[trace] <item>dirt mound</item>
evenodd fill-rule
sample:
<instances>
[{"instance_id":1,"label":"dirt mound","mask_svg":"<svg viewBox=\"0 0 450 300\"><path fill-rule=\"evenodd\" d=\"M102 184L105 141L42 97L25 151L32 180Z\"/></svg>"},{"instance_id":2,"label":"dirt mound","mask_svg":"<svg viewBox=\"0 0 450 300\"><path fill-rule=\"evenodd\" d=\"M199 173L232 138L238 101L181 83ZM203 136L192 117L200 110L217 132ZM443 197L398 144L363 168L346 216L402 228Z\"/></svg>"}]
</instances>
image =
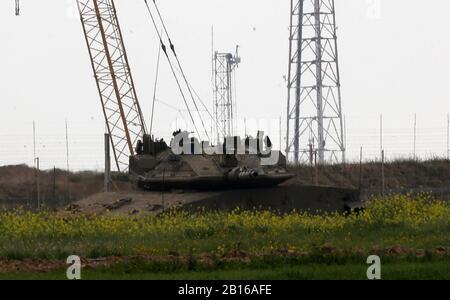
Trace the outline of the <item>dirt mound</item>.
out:
<instances>
[{"instance_id":1,"label":"dirt mound","mask_svg":"<svg viewBox=\"0 0 450 300\"><path fill-rule=\"evenodd\" d=\"M416 161L414 160L401 160L386 163L384 169L386 190L399 191L411 189L424 190L440 190L444 193L450 194L450 161L444 160ZM359 188L360 182L360 168L359 164L347 164L343 165L321 166L317 168L317 180L319 185L353 188ZM381 162L370 162L362 164L362 176L361 187L363 191L377 192L381 190ZM302 166L291 168L290 171L298 175L289 181L287 185L305 185L315 183L316 171L314 168Z\"/></svg>"},{"instance_id":2,"label":"dirt mound","mask_svg":"<svg viewBox=\"0 0 450 300\"><path fill-rule=\"evenodd\" d=\"M66 205L71 202L80 200L103 190L103 174L94 172L89 172L69 173L63 170L56 169L54 170L46 170L38 172L40 184L40 198L42 203L48 207L57 207ZM36 173L34 169L24 165L16 165L14 166L6 166L0 167L0 208L7 208L19 206L30 207L35 207L37 202L36 181ZM116 188L122 190L133 190L134 185L127 181L127 177L116 178L114 183Z\"/></svg>"},{"instance_id":3,"label":"dirt mound","mask_svg":"<svg viewBox=\"0 0 450 300\"><path fill-rule=\"evenodd\" d=\"M148 213L155 214L161 212L165 208L170 208L186 204L210 197L212 193L192 193L174 192L170 193L152 192L143 192L136 191L132 192L124 192L98 193L76 202L66 207L64 210L73 214L79 213L100 215L106 213L135 215L133 214L144 214Z\"/></svg>"}]
</instances>

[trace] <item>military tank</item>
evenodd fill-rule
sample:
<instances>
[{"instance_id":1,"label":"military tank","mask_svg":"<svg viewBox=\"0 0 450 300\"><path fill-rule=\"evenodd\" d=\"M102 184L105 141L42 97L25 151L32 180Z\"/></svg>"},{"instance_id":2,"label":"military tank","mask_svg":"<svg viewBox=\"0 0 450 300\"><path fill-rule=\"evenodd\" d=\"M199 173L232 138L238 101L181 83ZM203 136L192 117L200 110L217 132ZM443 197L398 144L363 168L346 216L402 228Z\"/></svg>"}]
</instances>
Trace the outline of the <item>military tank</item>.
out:
<instances>
[{"instance_id":1,"label":"military tank","mask_svg":"<svg viewBox=\"0 0 450 300\"><path fill-rule=\"evenodd\" d=\"M163 139L157 139L145 134L136 146L136 155L130 157L129 170L130 176L137 184L138 188L146 192L149 197L160 198L163 208L180 207L187 211L197 212L199 208L214 211L232 211L238 208L244 210L273 210L280 213L288 213L294 211L303 211L315 214L353 211L364 206L360 203L358 190L335 187L295 185L280 185L295 176L287 170L286 157L279 151L272 150L272 144L269 137L264 137L264 132L258 132L256 138L248 137L242 139L236 136L227 138L213 147L207 142L200 142L187 132L178 131L173 133L173 137L168 145Z\"/></svg>"},{"instance_id":2,"label":"military tank","mask_svg":"<svg viewBox=\"0 0 450 300\"><path fill-rule=\"evenodd\" d=\"M292 178L294 174L289 173L286 168L286 158L281 152L272 150L272 144L269 137L264 137L264 132L258 132L256 138L248 137L242 139L237 136L225 138L222 143L211 145L207 142L201 142L191 136L189 132L179 130L175 132L169 146L163 139L156 139L149 135L145 135L142 140L139 140L136 149L136 155L130 157L129 172L131 177L137 184L140 189L149 191L164 190L217 190L274 187Z\"/></svg>"}]
</instances>

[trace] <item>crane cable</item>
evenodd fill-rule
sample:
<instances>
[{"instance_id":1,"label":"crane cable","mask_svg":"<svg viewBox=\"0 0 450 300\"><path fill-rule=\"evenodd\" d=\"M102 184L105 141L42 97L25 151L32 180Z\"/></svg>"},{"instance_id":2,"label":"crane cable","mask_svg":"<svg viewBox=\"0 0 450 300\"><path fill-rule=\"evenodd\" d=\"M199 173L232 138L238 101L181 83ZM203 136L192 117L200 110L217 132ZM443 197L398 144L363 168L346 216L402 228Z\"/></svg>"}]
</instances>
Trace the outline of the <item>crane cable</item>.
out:
<instances>
[{"instance_id":1,"label":"crane cable","mask_svg":"<svg viewBox=\"0 0 450 300\"><path fill-rule=\"evenodd\" d=\"M204 110L209 116L213 122L217 125L219 124L217 120L214 117L204 102L195 89L189 82L188 84L192 90L197 99L199 100L204 109ZM177 68L175 66L175 70L179 73L181 74L181 71ZM221 127L220 129L221 133L224 134L226 134L225 133ZM219 125L218 127L220 127Z\"/></svg>"},{"instance_id":2,"label":"crane cable","mask_svg":"<svg viewBox=\"0 0 450 300\"><path fill-rule=\"evenodd\" d=\"M200 138L200 135L195 122L193 116L191 112L185 96L180 83L178 77L177 77L173 66L168 55L166 46L162 40L162 37L158 29L154 18L149 6L147 2L147 0L144 0L151 18L152 22L160 40L161 48L163 51L167 59L172 72L174 76L184 102L188 111L189 115L194 127L197 134Z\"/></svg>"},{"instance_id":3,"label":"crane cable","mask_svg":"<svg viewBox=\"0 0 450 300\"><path fill-rule=\"evenodd\" d=\"M158 102L167 107L175 111L179 114L181 118L186 124L188 123L183 114L184 111L174 106L173 106L166 102L160 99L157 99L156 97L155 102ZM178 129L179 128L175 129L178 130Z\"/></svg>"},{"instance_id":4,"label":"crane cable","mask_svg":"<svg viewBox=\"0 0 450 300\"><path fill-rule=\"evenodd\" d=\"M160 61L161 51L161 47L158 47L158 55L157 62L156 73L154 89L152 105L151 117L150 130L149 132L151 136L152 134L154 117L154 114L156 98L157 88L159 73Z\"/></svg>"},{"instance_id":5,"label":"crane cable","mask_svg":"<svg viewBox=\"0 0 450 300\"><path fill-rule=\"evenodd\" d=\"M175 50L175 47L171 39L164 21L155 0L153 0L154 5L158 14L160 21L163 27L165 33L170 44L170 48L172 51L175 57L180 71L185 82L197 112L202 124L203 128L208 139L209 140L210 138L205 125L203 119L200 114L199 109L196 102L192 92L191 88L184 71L182 67L179 59ZM147 0L145 0L146 4L147 4Z\"/></svg>"}]
</instances>

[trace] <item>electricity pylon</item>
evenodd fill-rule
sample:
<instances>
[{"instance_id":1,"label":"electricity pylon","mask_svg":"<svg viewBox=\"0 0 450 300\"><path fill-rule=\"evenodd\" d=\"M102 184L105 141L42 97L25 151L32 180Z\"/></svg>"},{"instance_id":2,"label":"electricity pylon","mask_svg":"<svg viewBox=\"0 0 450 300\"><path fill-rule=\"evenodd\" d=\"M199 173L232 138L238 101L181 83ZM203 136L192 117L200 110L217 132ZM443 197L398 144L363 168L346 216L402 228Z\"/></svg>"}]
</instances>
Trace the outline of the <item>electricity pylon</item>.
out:
<instances>
[{"instance_id":1,"label":"electricity pylon","mask_svg":"<svg viewBox=\"0 0 450 300\"><path fill-rule=\"evenodd\" d=\"M316 155L319 164L332 163L345 161L345 153L340 84L337 43L335 9L334 0L291 0L291 11L288 83L287 124L286 147L286 155L290 161L298 164L312 161L312 156Z\"/></svg>"}]
</instances>

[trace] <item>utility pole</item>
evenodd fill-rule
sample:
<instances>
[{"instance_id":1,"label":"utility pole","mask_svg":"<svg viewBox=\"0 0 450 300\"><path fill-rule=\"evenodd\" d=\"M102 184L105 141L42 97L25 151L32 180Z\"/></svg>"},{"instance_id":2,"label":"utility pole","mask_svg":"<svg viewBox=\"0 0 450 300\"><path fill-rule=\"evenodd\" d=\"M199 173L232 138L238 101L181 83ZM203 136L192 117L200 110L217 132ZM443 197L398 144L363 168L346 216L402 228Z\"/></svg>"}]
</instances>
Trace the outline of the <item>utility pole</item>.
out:
<instances>
[{"instance_id":1,"label":"utility pole","mask_svg":"<svg viewBox=\"0 0 450 300\"><path fill-rule=\"evenodd\" d=\"M67 197L67 201L70 201L70 187L69 178L70 174L69 163L69 145L68 128L68 124L66 119L65 122L65 132L66 150L66 187Z\"/></svg>"},{"instance_id":2,"label":"utility pole","mask_svg":"<svg viewBox=\"0 0 450 300\"><path fill-rule=\"evenodd\" d=\"M417 114L415 114L414 117L414 150L413 154L414 160L417 160L416 151L417 134Z\"/></svg>"},{"instance_id":3,"label":"utility pole","mask_svg":"<svg viewBox=\"0 0 450 300\"><path fill-rule=\"evenodd\" d=\"M40 173L39 175L40 169L40 161L38 156L36 159L36 193L37 205L37 209L40 209L41 205L40 196Z\"/></svg>"},{"instance_id":4,"label":"utility pole","mask_svg":"<svg viewBox=\"0 0 450 300\"><path fill-rule=\"evenodd\" d=\"M245 139L247 136L247 121L245 117L244 119L244 133Z\"/></svg>"},{"instance_id":5,"label":"utility pole","mask_svg":"<svg viewBox=\"0 0 450 300\"><path fill-rule=\"evenodd\" d=\"M385 152L386 151L382 150L381 155L381 193L383 197L385 194L385 168L384 170L385 164Z\"/></svg>"},{"instance_id":6,"label":"utility pole","mask_svg":"<svg viewBox=\"0 0 450 300\"><path fill-rule=\"evenodd\" d=\"M382 155L383 147L383 116L384 115L380 114L380 155Z\"/></svg>"},{"instance_id":7,"label":"utility pole","mask_svg":"<svg viewBox=\"0 0 450 300\"><path fill-rule=\"evenodd\" d=\"M291 9L289 47L288 83L286 141L286 152L288 160L292 161L296 164L307 163L309 151L309 139L314 136L317 141L314 151L318 152L318 164L338 162L345 161L345 151L343 127L343 119L341 99L341 87L338 58L337 31L334 1L322 0L291 0Z\"/></svg>"},{"instance_id":8,"label":"utility pole","mask_svg":"<svg viewBox=\"0 0 450 300\"><path fill-rule=\"evenodd\" d=\"M447 160L450 160L450 114L447 114Z\"/></svg>"},{"instance_id":9,"label":"utility pole","mask_svg":"<svg viewBox=\"0 0 450 300\"><path fill-rule=\"evenodd\" d=\"M165 209L165 168L163 168L163 176L162 191L162 195L161 193L162 199L161 198L162 203L162 207L164 211Z\"/></svg>"},{"instance_id":10,"label":"utility pole","mask_svg":"<svg viewBox=\"0 0 450 300\"><path fill-rule=\"evenodd\" d=\"M362 170L363 154L363 148L361 145L360 152L360 162L359 179L359 191L361 194L362 184Z\"/></svg>"},{"instance_id":11,"label":"utility pole","mask_svg":"<svg viewBox=\"0 0 450 300\"><path fill-rule=\"evenodd\" d=\"M35 184L35 188L36 196L35 194L36 200L36 205L37 209L39 209L40 203L40 193L39 174L39 159L36 155L36 125L34 120L33 122L33 158L34 170Z\"/></svg>"},{"instance_id":12,"label":"utility pole","mask_svg":"<svg viewBox=\"0 0 450 300\"><path fill-rule=\"evenodd\" d=\"M104 182L104 192L107 193L111 191L111 165L110 146L110 135L106 132L104 136L105 142L105 163Z\"/></svg>"},{"instance_id":13,"label":"utility pole","mask_svg":"<svg viewBox=\"0 0 450 300\"><path fill-rule=\"evenodd\" d=\"M282 142L282 116L280 116L279 121L279 136L280 154L282 151L282 147L283 149Z\"/></svg>"},{"instance_id":14,"label":"utility pole","mask_svg":"<svg viewBox=\"0 0 450 300\"><path fill-rule=\"evenodd\" d=\"M319 181L318 164L317 157L318 152L316 149L314 152L314 156L315 172L315 185L317 186L319 185Z\"/></svg>"},{"instance_id":15,"label":"utility pole","mask_svg":"<svg viewBox=\"0 0 450 300\"><path fill-rule=\"evenodd\" d=\"M35 121L33 121L33 163L35 170L36 168L36 130Z\"/></svg>"},{"instance_id":16,"label":"utility pole","mask_svg":"<svg viewBox=\"0 0 450 300\"><path fill-rule=\"evenodd\" d=\"M309 158L310 162L311 176L311 183L314 184L315 182L314 178L315 178L314 161L313 145L311 140L310 139L309 148Z\"/></svg>"},{"instance_id":17,"label":"utility pole","mask_svg":"<svg viewBox=\"0 0 450 300\"><path fill-rule=\"evenodd\" d=\"M344 143L344 148L347 149L347 128L346 117L344 114L344 133L343 137ZM344 164L346 164L346 158L344 154L343 163Z\"/></svg>"},{"instance_id":18,"label":"utility pole","mask_svg":"<svg viewBox=\"0 0 450 300\"><path fill-rule=\"evenodd\" d=\"M54 166L53 171L53 183L52 181L53 185L53 202L56 203L57 203L56 198L56 166Z\"/></svg>"}]
</instances>

